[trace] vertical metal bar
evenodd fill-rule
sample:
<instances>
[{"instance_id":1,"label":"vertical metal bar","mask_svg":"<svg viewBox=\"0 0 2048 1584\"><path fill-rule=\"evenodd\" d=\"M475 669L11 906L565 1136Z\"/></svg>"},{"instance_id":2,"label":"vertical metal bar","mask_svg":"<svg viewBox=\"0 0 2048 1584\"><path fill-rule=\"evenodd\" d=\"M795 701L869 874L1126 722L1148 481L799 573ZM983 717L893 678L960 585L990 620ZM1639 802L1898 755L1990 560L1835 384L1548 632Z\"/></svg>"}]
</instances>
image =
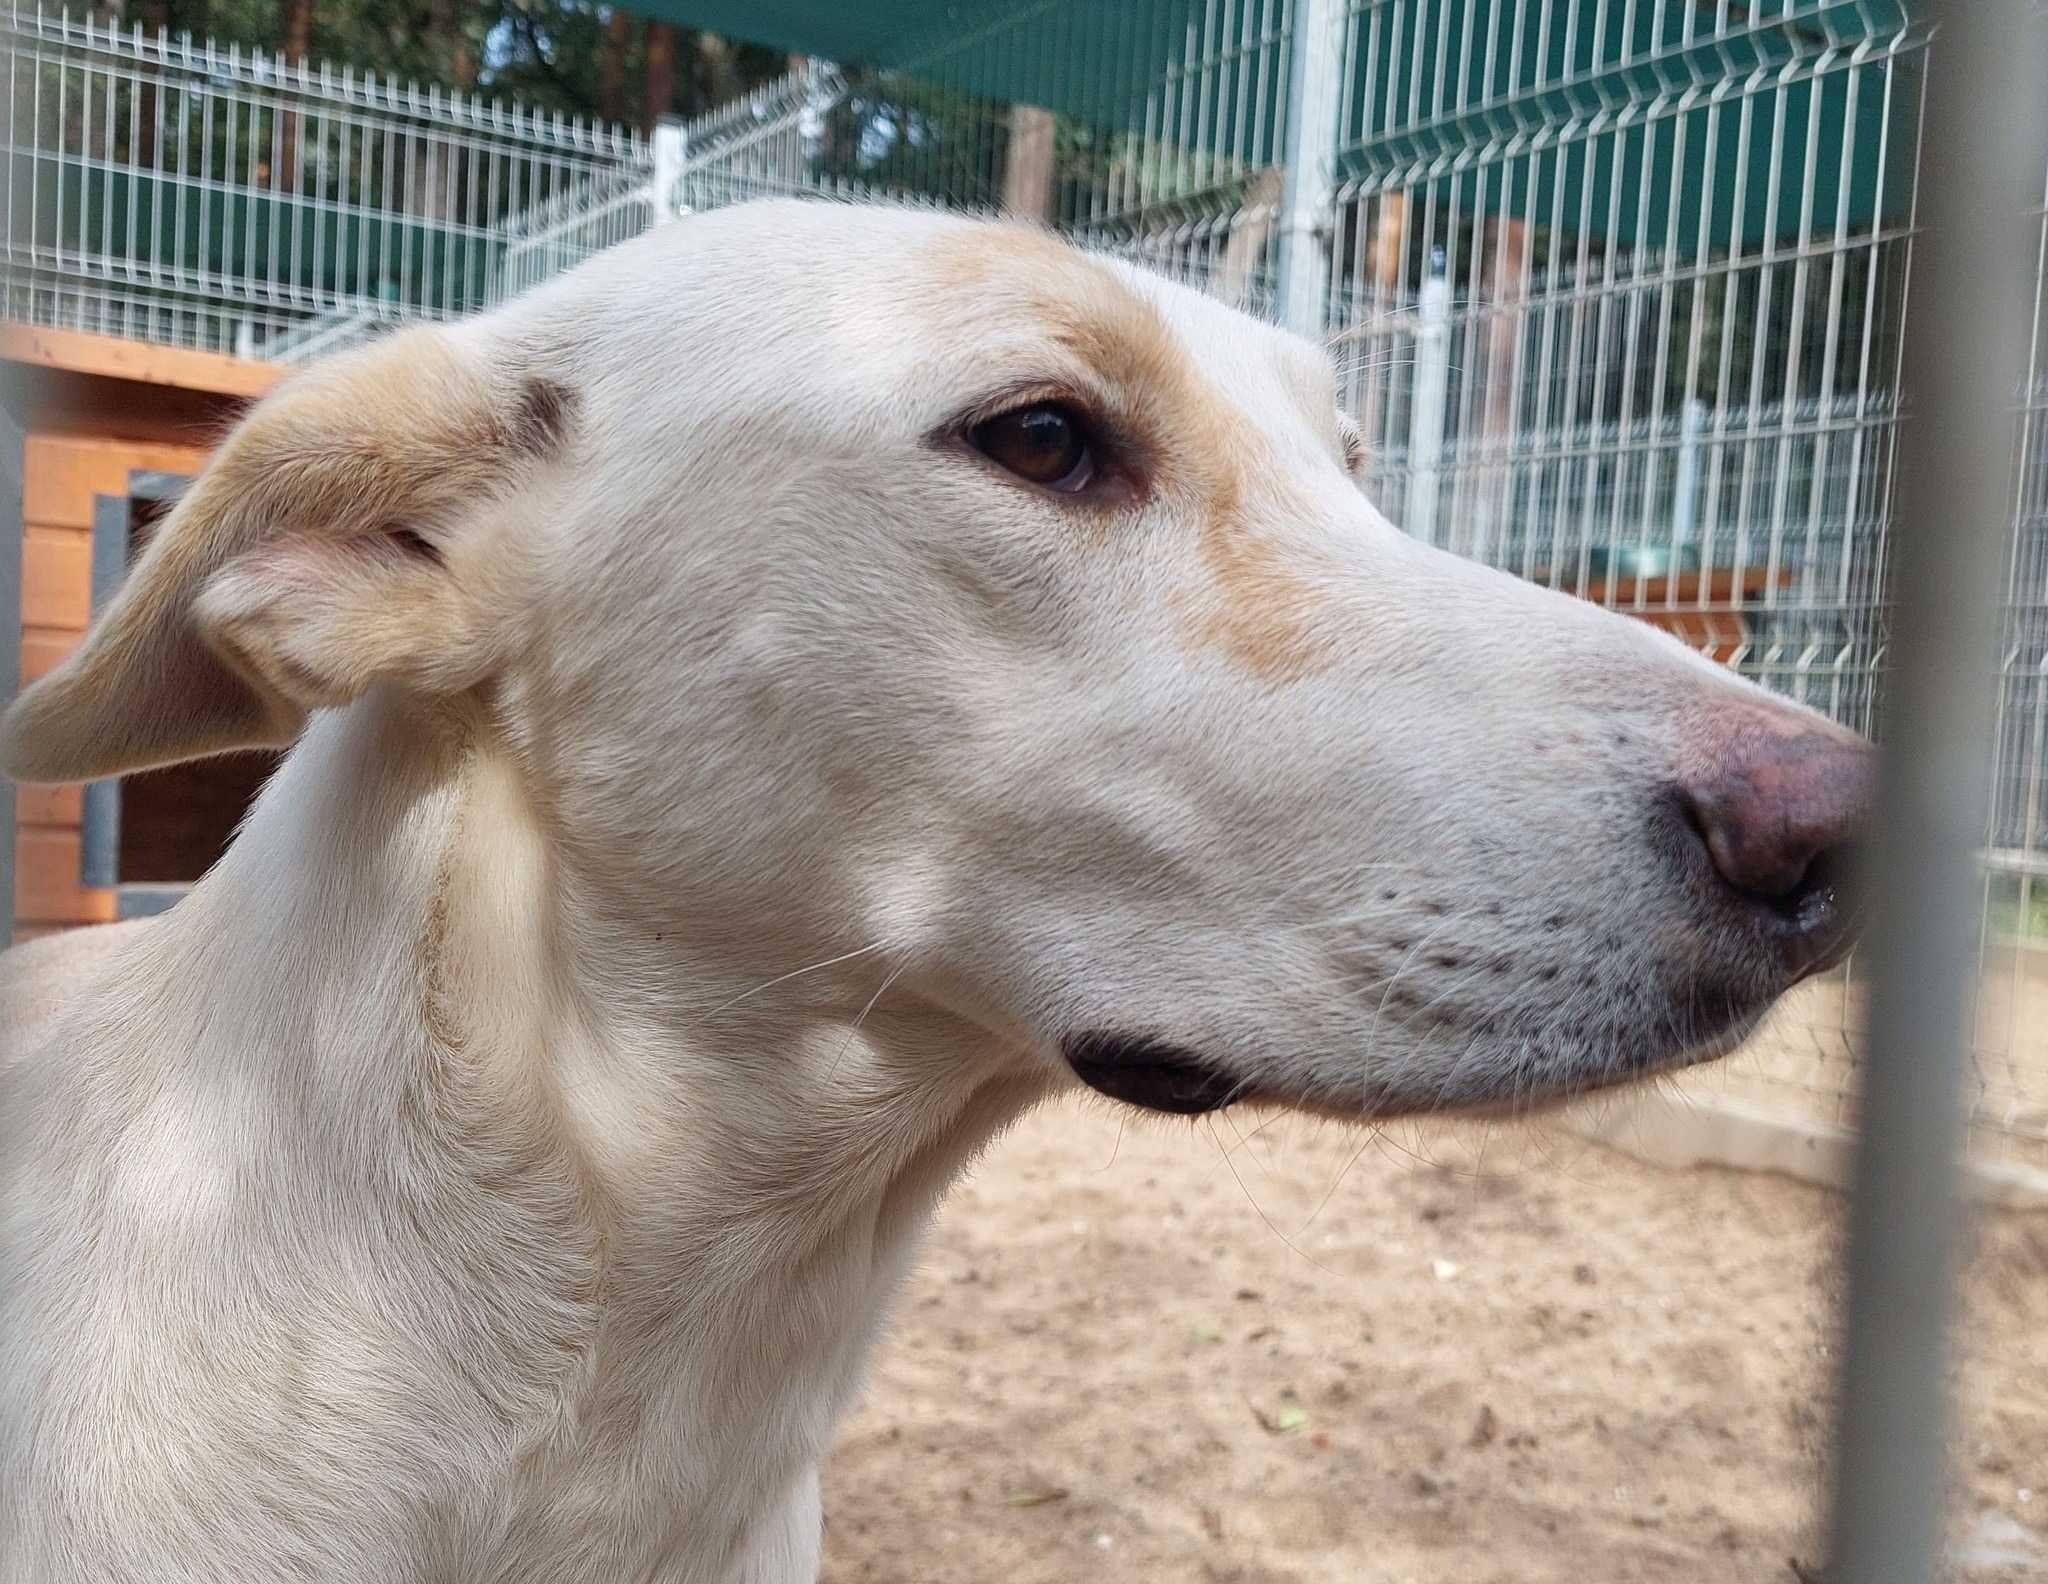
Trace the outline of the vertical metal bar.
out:
<instances>
[{"instance_id":1,"label":"vertical metal bar","mask_svg":"<svg viewBox=\"0 0 2048 1584\"><path fill-rule=\"evenodd\" d=\"M24 532L21 507L24 466L24 436L19 417L25 410L30 373L26 364L0 363L0 695L11 700L18 691L22 628L22 593ZM16 849L18 839L14 782L0 775L0 949L13 941Z\"/></svg>"},{"instance_id":2,"label":"vertical metal bar","mask_svg":"<svg viewBox=\"0 0 2048 1584\"><path fill-rule=\"evenodd\" d=\"M2009 512L2014 406L2034 288L2022 208L2036 192L2048 125L2048 30L2032 0L1924 0L1942 30L1928 57L1920 203L1924 229L1915 246L1916 310L1906 323L1905 374L1915 416L1903 431L1894 562L1894 662L1873 876L1872 1003L1850 1239L1850 1284L1838 1430L1830 1576L1840 1584L1922 1584L1936 1575L1943 1486L1944 1348L1954 1236L1958 1065L1971 985L1973 930L1972 858L1983 829L1992 720L1999 577Z\"/></svg>"},{"instance_id":3,"label":"vertical metal bar","mask_svg":"<svg viewBox=\"0 0 2048 1584\"><path fill-rule=\"evenodd\" d=\"M1444 275L1432 271L1421 284L1414 341L1415 366L1408 449L1409 483L1404 529L1425 543L1437 545L1440 499L1443 483L1441 468L1450 364L1451 285Z\"/></svg>"},{"instance_id":4,"label":"vertical metal bar","mask_svg":"<svg viewBox=\"0 0 2048 1584\"><path fill-rule=\"evenodd\" d=\"M1290 50L1283 194L1279 226L1278 312L1282 322L1299 333L1318 337L1322 334L1328 177L1336 142L1341 93L1334 69L1341 58L1338 28L1343 12L1338 0L1295 0Z\"/></svg>"},{"instance_id":5,"label":"vertical metal bar","mask_svg":"<svg viewBox=\"0 0 2048 1584\"><path fill-rule=\"evenodd\" d=\"M89 782L82 790L79 883L84 887L105 888L118 884L120 781L114 777ZM96 621L120 584L127 562L131 501L127 495L95 495L92 513L90 575L91 612Z\"/></svg>"},{"instance_id":6,"label":"vertical metal bar","mask_svg":"<svg viewBox=\"0 0 2048 1584\"><path fill-rule=\"evenodd\" d=\"M686 150L685 130L682 121L672 117L664 117L656 126L653 133L653 169L652 176L653 222L657 225L682 217L678 191Z\"/></svg>"}]
</instances>

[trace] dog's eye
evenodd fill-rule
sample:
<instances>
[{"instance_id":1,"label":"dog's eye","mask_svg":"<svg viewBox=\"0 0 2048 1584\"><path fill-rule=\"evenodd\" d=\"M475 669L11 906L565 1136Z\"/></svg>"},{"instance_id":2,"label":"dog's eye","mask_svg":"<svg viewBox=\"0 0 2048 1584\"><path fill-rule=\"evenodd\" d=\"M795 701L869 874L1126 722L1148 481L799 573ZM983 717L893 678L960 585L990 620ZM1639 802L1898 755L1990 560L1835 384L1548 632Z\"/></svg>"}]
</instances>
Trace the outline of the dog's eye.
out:
<instances>
[{"instance_id":1,"label":"dog's eye","mask_svg":"<svg viewBox=\"0 0 2048 1584\"><path fill-rule=\"evenodd\" d=\"M970 440L977 450L1017 477L1062 493L1079 493L1096 477L1096 461L1087 426L1077 412L1061 404L1041 402L992 418L970 430Z\"/></svg>"}]
</instances>

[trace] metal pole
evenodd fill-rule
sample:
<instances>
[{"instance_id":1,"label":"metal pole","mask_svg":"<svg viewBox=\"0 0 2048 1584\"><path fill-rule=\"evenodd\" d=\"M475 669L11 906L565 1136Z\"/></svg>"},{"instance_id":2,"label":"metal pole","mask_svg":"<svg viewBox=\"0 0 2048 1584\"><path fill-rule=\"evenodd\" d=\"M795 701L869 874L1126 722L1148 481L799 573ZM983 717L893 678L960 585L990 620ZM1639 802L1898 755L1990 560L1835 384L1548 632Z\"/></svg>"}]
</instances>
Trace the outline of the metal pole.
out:
<instances>
[{"instance_id":1,"label":"metal pole","mask_svg":"<svg viewBox=\"0 0 2048 1584\"><path fill-rule=\"evenodd\" d=\"M1940 27L1928 54L1912 308L1906 319L1904 380L1912 417L1902 431L1892 583L1895 601L1886 737L1872 872L1871 1005L1849 1249L1850 1287L1840 1393L1830 1584L1926 1584L1938 1575L1944 1472L1944 1341L1957 1217L1955 1186L1960 1055L1974 1001L1975 896L1973 860L1985 828L2004 545L2011 518L2012 439L2033 290L2028 230L2048 147L2048 32L2034 0L1926 0L1921 12Z\"/></svg>"},{"instance_id":2,"label":"metal pole","mask_svg":"<svg viewBox=\"0 0 2048 1584\"><path fill-rule=\"evenodd\" d=\"M1440 467L1445 429L1450 357L1450 288L1439 263L1433 261L1430 274L1421 285L1418 302L1408 463L1409 476L1403 525L1410 534L1430 545L1438 545L1438 518L1442 480Z\"/></svg>"},{"instance_id":3,"label":"metal pole","mask_svg":"<svg viewBox=\"0 0 2048 1584\"><path fill-rule=\"evenodd\" d=\"M25 438L32 416L31 382L39 377L29 365L0 359L0 700L11 703L19 688L23 632ZM14 939L18 811L15 783L0 774L0 950L5 950ZM17 126L16 79L11 44L0 43L0 113L11 127ZM10 187L8 202L10 234L17 228L16 205L33 212L33 198ZM0 300L14 310L6 266L0 266ZM18 11L10 7L10 22L18 22ZM30 108L40 114L39 96ZM19 176L10 172L10 182L19 182Z\"/></svg>"},{"instance_id":4,"label":"metal pole","mask_svg":"<svg viewBox=\"0 0 2048 1584\"><path fill-rule=\"evenodd\" d=\"M1672 540L1675 549L1692 545L1698 514L1700 480L1701 438L1708 424L1705 404L1695 398L1688 398L1682 406L1672 512Z\"/></svg>"},{"instance_id":5,"label":"metal pole","mask_svg":"<svg viewBox=\"0 0 2048 1584\"><path fill-rule=\"evenodd\" d=\"M1328 275L1326 255L1330 165L1334 157L1340 113L1340 42L1345 10L1336 0L1296 0L1290 46L1286 133L1283 152L1284 176L1278 230L1276 310L1282 323L1298 333L1319 339L1324 332Z\"/></svg>"},{"instance_id":6,"label":"metal pole","mask_svg":"<svg viewBox=\"0 0 2048 1584\"><path fill-rule=\"evenodd\" d=\"M22 513L24 476L24 428L27 418L28 371L21 365L0 362L0 699L11 702L18 688L22 635L23 556L25 539ZM16 850L18 839L16 792L12 781L0 775L0 951L13 940Z\"/></svg>"},{"instance_id":7,"label":"metal pole","mask_svg":"<svg viewBox=\"0 0 2048 1584\"><path fill-rule=\"evenodd\" d=\"M678 200L678 191L686 150L686 134L684 124L678 119L664 117L655 127L652 138L652 159L651 182L653 218L656 225L680 218L684 211Z\"/></svg>"}]
</instances>

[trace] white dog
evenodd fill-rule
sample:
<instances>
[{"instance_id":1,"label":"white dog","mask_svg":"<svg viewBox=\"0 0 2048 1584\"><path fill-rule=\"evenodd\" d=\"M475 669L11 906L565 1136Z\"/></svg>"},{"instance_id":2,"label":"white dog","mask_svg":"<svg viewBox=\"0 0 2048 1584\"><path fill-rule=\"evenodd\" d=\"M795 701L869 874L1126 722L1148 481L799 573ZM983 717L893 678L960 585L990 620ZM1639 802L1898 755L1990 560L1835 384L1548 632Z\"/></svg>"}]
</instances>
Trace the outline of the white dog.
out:
<instances>
[{"instance_id":1,"label":"white dog","mask_svg":"<svg viewBox=\"0 0 2048 1584\"><path fill-rule=\"evenodd\" d=\"M9 773L65 781L298 738L227 858L161 921L30 946L8 956L4 1286L0 1286L0 1577L12 1583L800 1581L816 1572L819 1460L934 1203L966 1160L1029 1104L1078 1082L1152 1110L1194 1112L1249 1098L1353 1117L1522 1106L1717 1054L1844 943L1834 876L1868 776L1864 748L1633 622L1415 544L1363 498L1329 363L1313 345L1035 231L890 210L773 203L668 226L483 319L398 335L287 383L229 438L77 654L7 717Z\"/></svg>"}]
</instances>

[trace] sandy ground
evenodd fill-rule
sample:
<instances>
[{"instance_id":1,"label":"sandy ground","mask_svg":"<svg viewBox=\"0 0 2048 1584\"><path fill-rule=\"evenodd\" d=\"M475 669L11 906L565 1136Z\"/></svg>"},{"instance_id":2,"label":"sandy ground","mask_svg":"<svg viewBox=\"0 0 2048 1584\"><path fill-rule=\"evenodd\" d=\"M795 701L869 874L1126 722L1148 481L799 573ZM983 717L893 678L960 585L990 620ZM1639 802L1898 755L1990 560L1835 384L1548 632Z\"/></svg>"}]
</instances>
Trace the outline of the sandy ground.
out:
<instances>
[{"instance_id":1,"label":"sandy ground","mask_svg":"<svg viewBox=\"0 0 2048 1584\"><path fill-rule=\"evenodd\" d=\"M1186 1125L1128 1122L1098 1104L1045 1111L1000 1143L948 1205L827 1473L827 1581L918 1580L1373 1581L1794 1584L1820 1560L1817 1520L1830 1409L1838 1197L1785 1179L1716 1171L1664 1173L1561 1136L1398 1133L1362 1150L1360 1134L1296 1120ZM1974 1584L2048 1580L2048 1215L2001 1215L1973 1224L1959 1359L1955 1575Z\"/></svg>"}]
</instances>

